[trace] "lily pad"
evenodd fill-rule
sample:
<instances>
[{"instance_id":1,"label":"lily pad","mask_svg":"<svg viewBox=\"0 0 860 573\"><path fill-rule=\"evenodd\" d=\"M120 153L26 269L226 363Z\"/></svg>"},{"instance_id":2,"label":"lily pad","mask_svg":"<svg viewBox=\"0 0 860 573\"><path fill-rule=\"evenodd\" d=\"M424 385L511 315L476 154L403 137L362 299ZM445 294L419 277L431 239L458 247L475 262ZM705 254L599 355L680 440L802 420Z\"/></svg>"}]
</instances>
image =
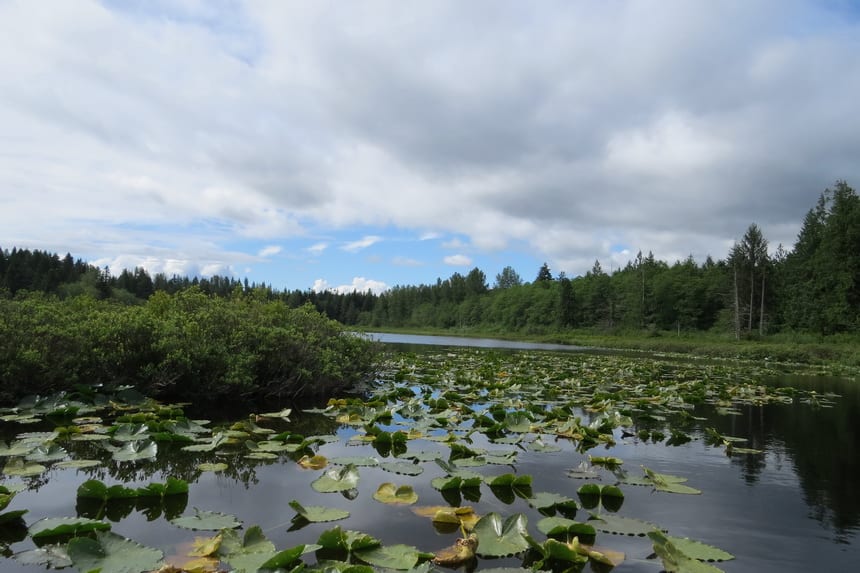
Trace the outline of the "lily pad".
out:
<instances>
[{"instance_id":1,"label":"lily pad","mask_svg":"<svg viewBox=\"0 0 860 573\"><path fill-rule=\"evenodd\" d=\"M378 466L382 469L389 472L401 475L416 476L422 474L424 470L420 465L408 462L383 462Z\"/></svg>"},{"instance_id":2,"label":"lily pad","mask_svg":"<svg viewBox=\"0 0 860 573\"><path fill-rule=\"evenodd\" d=\"M342 456L340 457L334 457L329 459L329 462L334 465L347 466L351 465L357 467L376 467L380 464L377 458L365 456Z\"/></svg>"},{"instance_id":3,"label":"lily pad","mask_svg":"<svg viewBox=\"0 0 860 573\"><path fill-rule=\"evenodd\" d=\"M387 482L380 485L376 492L374 493L373 498L383 503L397 505L410 505L418 502L418 495L411 486L407 485L398 486L392 483Z\"/></svg>"},{"instance_id":4,"label":"lily pad","mask_svg":"<svg viewBox=\"0 0 860 573\"><path fill-rule=\"evenodd\" d=\"M199 530L211 530L215 531L223 529L231 529L239 527L243 524L233 515L210 511L202 511L195 509L195 515L183 516L170 521L175 525L186 529Z\"/></svg>"},{"instance_id":5,"label":"lily pad","mask_svg":"<svg viewBox=\"0 0 860 573\"><path fill-rule=\"evenodd\" d=\"M498 513L493 512L484 516L478 521L473 530L478 540L478 547L477 552L480 556L489 557L503 557L513 555L526 550L529 546L527 539L527 517L523 514L514 514L503 520Z\"/></svg>"},{"instance_id":6,"label":"lily pad","mask_svg":"<svg viewBox=\"0 0 860 573\"><path fill-rule=\"evenodd\" d=\"M47 470L46 466L33 462L27 461L21 458L12 458L3 468L2 473L8 476L30 477L40 475Z\"/></svg>"},{"instance_id":7,"label":"lily pad","mask_svg":"<svg viewBox=\"0 0 860 573\"><path fill-rule=\"evenodd\" d=\"M29 534L34 539L38 539L69 535L72 536L94 531L105 531L111 528L110 524L104 521L81 518L59 517L57 518L45 518L38 521L29 527Z\"/></svg>"},{"instance_id":8,"label":"lily pad","mask_svg":"<svg viewBox=\"0 0 860 573\"><path fill-rule=\"evenodd\" d=\"M47 568L59 569L73 566L71 558L69 557L66 544L53 544L17 553L13 556L16 561L25 565L35 565Z\"/></svg>"},{"instance_id":9,"label":"lily pad","mask_svg":"<svg viewBox=\"0 0 860 573\"><path fill-rule=\"evenodd\" d=\"M291 500L289 505L301 518L313 523L320 522L330 522L348 518L350 514L348 511L334 508L329 508L318 506L302 506L297 500Z\"/></svg>"},{"instance_id":10,"label":"lily pad","mask_svg":"<svg viewBox=\"0 0 860 573\"><path fill-rule=\"evenodd\" d=\"M647 534L653 543L654 551L661 559L665 570L672 573L722 573L722 570L706 563L701 562L687 554L681 549L676 546L666 535L659 531L652 531Z\"/></svg>"},{"instance_id":11,"label":"lily pad","mask_svg":"<svg viewBox=\"0 0 860 573\"><path fill-rule=\"evenodd\" d=\"M79 459L77 460L70 460L58 462L54 467L65 469L81 469L85 468L98 466L102 464L102 462L98 460Z\"/></svg>"},{"instance_id":12,"label":"lily pad","mask_svg":"<svg viewBox=\"0 0 860 573\"><path fill-rule=\"evenodd\" d=\"M613 515L604 514L598 515L592 514L592 518L587 523L600 531L615 534L633 536L646 536L649 532L660 529L655 524L637 519Z\"/></svg>"},{"instance_id":13,"label":"lily pad","mask_svg":"<svg viewBox=\"0 0 860 573\"><path fill-rule=\"evenodd\" d=\"M557 517L546 517L537 522L536 526L538 530L550 537L563 536L592 536L596 535L596 531L594 527L588 523L579 522L574 520L555 516Z\"/></svg>"},{"instance_id":14,"label":"lily pad","mask_svg":"<svg viewBox=\"0 0 860 573\"><path fill-rule=\"evenodd\" d=\"M131 462L154 458L157 456L158 448L156 442L149 440L142 440L138 441L132 441L127 443L119 450L113 453L113 457L114 461L123 462Z\"/></svg>"},{"instance_id":15,"label":"lily pad","mask_svg":"<svg viewBox=\"0 0 860 573\"><path fill-rule=\"evenodd\" d=\"M410 570L414 568L421 559L428 560L434 558L433 554L422 552L414 547L400 544L397 545L383 546L357 551L354 554L361 560L377 567L398 570Z\"/></svg>"},{"instance_id":16,"label":"lily pad","mask_svg":"<svg viewBox=\"0 0 860 573\"><path fill-rule=\"evenodd\" d=\"M219 472L228 469L228 464L221 462L216 463L204 463L198 464L197 468L201 471L206 472Z\"/></svg>"},{"instance_id":17,"label":"lily pad","mask_svg":"<svg viewBox=\"0 0 860 573\"><path fill-rule=\"evenodd\" d=\"M346 491L353 489L357 486L359 479L359 473L354 465L350 464L341 468L333 468L328 470L321 476L312 482L311 485L314 490L321 493L329 493Z\"/></svg>"},{"instance_id":18,"label":"lily pad","mask_svg":"<svg viewBox=\"0 0 860 573\"><path fill-rule=\"evenodd\" d=\"M147 547L111 532L96 531L95 538L83 537L76 537L69 542L67 551L73 565L82 571L99 571L99 573L135 573L157 569L160 565L164 554L159 550Z\"/></svg>"}]
</instances>

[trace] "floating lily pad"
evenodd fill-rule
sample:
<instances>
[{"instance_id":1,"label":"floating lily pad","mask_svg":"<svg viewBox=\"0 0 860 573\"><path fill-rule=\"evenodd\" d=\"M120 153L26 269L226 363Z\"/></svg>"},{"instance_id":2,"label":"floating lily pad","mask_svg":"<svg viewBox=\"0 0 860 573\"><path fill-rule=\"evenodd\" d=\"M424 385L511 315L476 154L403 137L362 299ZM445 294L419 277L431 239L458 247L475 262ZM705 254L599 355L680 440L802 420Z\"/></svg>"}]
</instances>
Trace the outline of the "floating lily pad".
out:
<instances>
[{"instance_id":1,"label":"floating lily pad","mask_svg":"<svg viewBox=\"0 0 860 573\"><path fill-rule=\"evenodd\" d=\"M156 442L149 440L140 440L126 443L122 448L113 454L113 460L120 462L131 462L154 458L157 456L158 448Z\"/></svg>"},{"instance_id":2,"label":"floating lily pad","mask_svg":"<svg viewBox=\"0 0 860 573\"><path fill-rule=\"evenodd\" d=\"M73 566L71 558L69 557L66 544L53 544L17 553L13 556L16 561L25 565L34 565L46 568L60 569Z\"/></svg>"},{"instance_id":3,"label":"floating lily pad","mask_svg":"<svg viewBox=\"0 0 860 573\"><path fill-rule=\"evenodd\" d=\"M416 503L418 499L418 495L411 486L407 485L398 486L392 483L386 483L381 484L373 496L376 500L386 504L403 505L410 505Z\"/></svg>"},{"instance_id":4,"label":"floating lily pad","mask_svg":"<svg viewBox=\"0 0 860 573\"><path fill-rule=\"evenodd\" d=\"M58 462L54 467L65 469L81 469L85 468L98 466L102 464L102 461L96 460L79 459L77 460L70 460Z\"/></svg>"},{"instance_id":5,"label":"floating lily pad","mask_svg":"<svg viewBox=\"0 0 860 573\"><path fill-rule=\"evenodd\" d=\"M328 470L321 476L312 482L311 486L316 491L323 493L341 492L353 489L357 486L359 479L359 473L354 465L350 464L341 468L333 468Z\"/></svg>"},{"instance_id":6,"label":"floating lily pad","mask_svg":"<svg viewBox=\"0 0 860 573\"><path fill-rule=\"evenodd\" d=\"M424 470L420 465L408 462L383 462L378 466L382 469L389 472L401 475L416 476L422 474Z\"/></svg>"},{"instance_id":7,"label":"floating lily pad","mask_svg":"<svg viewBox=\"0 0 860 573\"><path fill-rule=\"evenodd\" d=\"M30 477L40 475L47 470L46 466L33 462L27 461L21 458L12 458L3 468L2 473L8 476Z\"/></svg>"},{"instance_id":8,"label":"floating lily pad","mask_svg":"<svg viewBox=\"0 0 860 573\"><path fill-rule=\"evenodd\" d=\"M434 558L433 554L422 552L414 547L400 544L396 545L375 547L371 549L360 550L353 553L363 561L377 567L398 570L410 570L414 568L421 559L428 560Z\"/></svg>"},{"instance_id":9,"label":"floating lily pad","mask_svg":"<svg viewBox=\"0 0 860 573\"><path fill-rule=\"evenodd\" d=\"M554 516L555 517L546 517L537 522L536 526L538 530L548 536L592 536L596 535L596 530L592 525L566 518Z\"/></svg>"},{"instance_id":10,"label":"floating lily pad","mask_svg":"<svg viewBox=\"0 0 860 573\"><path fill-rule=\"evenodd\" d=\"M330 464L345 466L352 465L356 467L376 467L380 464L377 458L365 456L341 456L339 457L334 457L329 459Z\"/></svg>"},{"instance_id":11,"label":"floating lily pad","mask_svg":"<svg viewBox=\"0 0 860 573\"><path fill-rule=\"evenodd\" d=\"M614 515L604 514L598 515L592 514L592 518L587 523L600 531L615 534L633 536L646 536L649 532L660 529L655 524L642 520Z\"/></svg>"},{"instance_id":12,"label":"floating lily pad","mask_svg":"<svg viewBox=\"0 0 860 573\"><path fill-rule=\"evenodd\" d=\"M206 472L219 472L228 469L228 464L221 462L216 463L204 463L198 464L197 468L201 471Z\"/></svg>"},{"instance_id":13,"label":"floating lily pad","mask_svg":"<svg viewBox=\"0 0 860 573\"><path fill-rule=\"evenodd\" d=\"M96 531L95 538L83 537L76 537L69 542L67 551L73 565L82 571L99 571L99 573L135 573L157 569L160 565L164 554L159 550L147 547L111 532Z\"/></svg>"},{"instance_id":14,"label":"floating lily pad","mask_svg":"<svg viewBox=\"0 0 860 573\"><path fill-rule=\"evenodd\" d=\"M329 508L318 506L303 506L297 500L292 500L289 505L300 517L310 522L330 522L348 518L350 514L348 511L334 508Z\"/></svg>"},{"instance_id":15,"label":"floating lily pad","mask_svg":"<svg viewBox=\"0 0 860 573\"><path fill-rule=\"evenodd\" d=\"M233 529L241 526L242 524L235 516L211 511L201 511L195 509L195 515L183 516L170 521L175 525L186 529L199 530L210 530Z\"/></svg>"},{"instance_id":16,"label":"floating lily pad","mask_svg":"<svg viewBox=\"0 0 860 573\"><path fill-rule=\"evenodd\" d=\"M29 527L29 533L32 538L37 539L47 538L59 536L72 536L94 531L105 531L110 529L110 524L104 521L81 518L60 517L56 518L45 518L38 521Z\"/></svg>"},{"instance_id":17,"label":"floating lily pad","mask_svg":"<svg viewBox=\"0 0 860 573\"><path fill-rule=\"evenodd\" d=\"M722 570L703 562L699 561L686 553L680 548L675 545L666 535L659 531L652 531L647 534L653 542L654 551L661 559L665 570L675 573L722 573Z\"/></svg>"},{"instance_id":18,"label":"floating lily pad","mask_svg":"<svg viewBox=\"0 0 860 573\"><path fill-rule=\"evenodd\" d=\"M498 513L493 512L484 516L478 521L473 530L478 540L477 554L486 557L503 557L516 554L526 550L529 546L527 539L527 517L523 514L514 514L503 520Z\"/></svg>"}]
</instances>

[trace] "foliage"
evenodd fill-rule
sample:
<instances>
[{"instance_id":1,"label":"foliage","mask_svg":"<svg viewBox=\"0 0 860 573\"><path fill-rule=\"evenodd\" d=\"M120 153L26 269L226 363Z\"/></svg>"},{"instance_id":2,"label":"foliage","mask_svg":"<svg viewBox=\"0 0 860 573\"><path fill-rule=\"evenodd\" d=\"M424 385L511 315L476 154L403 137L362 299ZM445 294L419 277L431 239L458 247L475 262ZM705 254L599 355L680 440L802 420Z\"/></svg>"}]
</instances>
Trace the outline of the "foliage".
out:
<instances>
[{"instance_id":1,"label":"foliage","mask_svg":"<svg viewBox=\"0 0 860 573\"><path fill-rule=\"evenodd\" d=\"M73 388L76 384L113 386L131 383L147 395L172 399L217 400L223 397L257 399L265 397L292 398L326 395L355 385L371 374L375 357L372 342L345 333L341 327L308 307L291 309L282 303L241 295L229 298L210 297L196 287L171 295L159 291L144 304L130 307L86 297L64 300L39 294L0 300L0 403L13 401L27 394L45 394ZM135 439L129 426L118 434Z\"/></svg>"}]
</instances>

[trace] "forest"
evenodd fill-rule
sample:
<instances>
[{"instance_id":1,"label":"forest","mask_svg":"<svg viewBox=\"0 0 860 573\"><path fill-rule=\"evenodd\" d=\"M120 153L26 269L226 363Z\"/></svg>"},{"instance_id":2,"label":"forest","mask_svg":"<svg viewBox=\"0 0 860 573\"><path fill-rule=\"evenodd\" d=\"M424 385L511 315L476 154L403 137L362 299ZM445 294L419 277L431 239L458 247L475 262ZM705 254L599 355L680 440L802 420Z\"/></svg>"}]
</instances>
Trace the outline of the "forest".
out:
<instances>
[{"instance_id":1,"label":"forest","mask_svg":"<svg viewBox=\"0 0 860 573\"><path fill-rule=\"evenodd\" d=\"M130 305L141 304L157 292L176 294L193 286L209 296L230 297L242 292L297 308L309 303L326 316L346 325L370 328L455 329L505 333L542 334L585 328L601 332L689 333L714 332L736 339L759 338L778 333L802 333L820 336L855 334L860 330L860 197L845 181L825 190L805 216L794 246L772 249L758 224L749 224L723 259L662 261L641 252L624 267L608 272L596 261L590 271L578 277L554 276L547 263L537 270L533 280L526 280L510 267L501 268L491 285L485 272L476 268L465 274L455 273L432 284L397 286L379 295L368 292L343 293L285 290L224 276L202 277L152 276L141 267L115 274L67 256L25 249L0 250L0 298L18 298L28 291L46 293L62 300L87 295L97 300L110 300Z\"/></svg>"}]
</instances>

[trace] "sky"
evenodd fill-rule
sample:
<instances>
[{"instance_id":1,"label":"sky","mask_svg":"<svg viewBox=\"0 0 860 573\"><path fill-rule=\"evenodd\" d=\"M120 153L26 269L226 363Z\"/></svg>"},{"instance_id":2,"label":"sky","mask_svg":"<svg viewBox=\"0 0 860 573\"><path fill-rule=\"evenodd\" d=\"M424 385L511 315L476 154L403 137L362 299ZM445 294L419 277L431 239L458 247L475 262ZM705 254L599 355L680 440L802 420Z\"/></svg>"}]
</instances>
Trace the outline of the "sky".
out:
<instances>
[{"instance_id":1,"label":"sky","mask_svg":"<svg viewBox=\"0 0 860 573\"><path fill-rule=\"evenodd\" d=\"M752 222L760 226L772 247L793 245L804 215L837 179L860 186L860 0L734 0L699 2L685 0L405 1L324 2L197 0L0 0L0 246L68 253L115 272L138 266L170 275L230 275L282 289L383 290L392 286L428 283L479 267L492 280L507 265L529 282L543 263L572 277L586 273L598 259L605 270L618 269L642 251L666 260L723 258Z\"/></svg>"}]
</instances>

